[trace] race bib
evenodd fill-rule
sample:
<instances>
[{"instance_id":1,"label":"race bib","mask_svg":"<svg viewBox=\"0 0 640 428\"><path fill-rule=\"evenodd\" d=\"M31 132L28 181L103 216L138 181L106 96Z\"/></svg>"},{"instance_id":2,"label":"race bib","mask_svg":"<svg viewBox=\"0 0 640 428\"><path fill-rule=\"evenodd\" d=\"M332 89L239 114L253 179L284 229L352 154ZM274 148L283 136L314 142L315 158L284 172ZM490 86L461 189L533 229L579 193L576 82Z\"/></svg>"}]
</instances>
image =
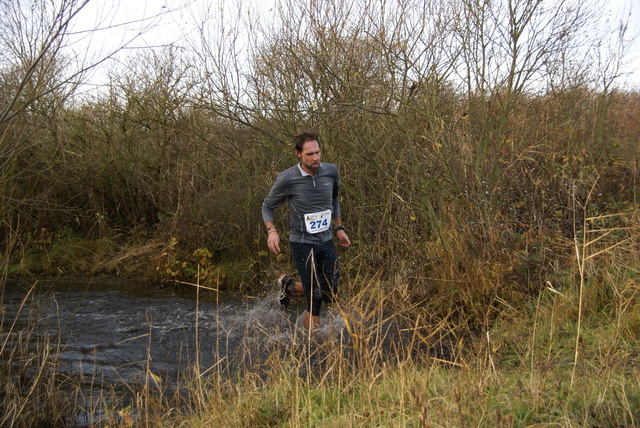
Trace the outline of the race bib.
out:
<instances>
[{"instance_id":1,"label":"race bib","mask_svg":"<svg viewBox=\"0 0 640 428\"><path fill-rule=\"evenodd\" d=\"M315 213L305 214L304 218L305 218L306 229L308 233L313 234L319 233L327 230L330 228L331 220L331 210L326 210L326 211Z\"/></svg>"}]
</instances>

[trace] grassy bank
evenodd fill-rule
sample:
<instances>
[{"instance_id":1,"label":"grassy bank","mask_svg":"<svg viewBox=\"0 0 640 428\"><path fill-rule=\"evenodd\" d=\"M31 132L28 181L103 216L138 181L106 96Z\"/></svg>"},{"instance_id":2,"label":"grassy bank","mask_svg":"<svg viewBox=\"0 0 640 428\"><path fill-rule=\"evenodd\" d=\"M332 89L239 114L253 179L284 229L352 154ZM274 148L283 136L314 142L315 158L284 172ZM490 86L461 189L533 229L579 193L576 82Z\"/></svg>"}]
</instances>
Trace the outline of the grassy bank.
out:
<instances>
[{"instance_id":1,"label":"grassy bank","mask_svg":"<svg viewBox=\"0 0 640 428\"><path fill-rule=\"evenodd\" d=\"M455 310L440 318L437 311L410 305L406 292L408 284L398 281L386 287L378 281L369 281L343 305L346 322L345 337L320 342L317 346L307 346L300 352L273 352L265 377L252 373L240 378L233 389L220 388L216 383L202 389L202 406L177 416L171 421L189 426L396 426L506 426L636 426L640 416L640 356L638 352L640 319L637 246L637 238L609 243L597 257L577 257L578 272L564 272L577 281L561 284L548 282L536 298L515 306L496 295L490 305L493 309L492 321L479 327ZM404 326L404 340L395 347L385 346L382 337L386 325L395 321ZM431 300L435 307L447 306L451 296L441 295ZM581 249L597 244L591 239Z\"/></svg>"},{"instance_id":2,"label":"grassy bank","mask_svg":"<svg viewBox=\"0 0 640 428\"><path fill-rule=\"evenodd\" d=\"M160 425L213 426L528 426L536 425L569 426L634 426L640 413L640 372L638 366L637 308L620 312L595 311L584 319L580 332L576 323L579 293L570 292L561 294L549 289L536 304L516 313L504 307L494 327L470 337L465 327L444 321L436 325L416 324L413 339L391 351L379 341L380 325L364 323L347 329L345 339L308 346L296 351L274 351L263 374L257 370L239 378L231 385L209 381L192 383L193 393L199 398L187 412L170 416L158 410L159 419L150 418ZM371 314L360 299L349 303L366 320ZM449 337L447 353L437 352L438 338ZM635 299L633 290L622 303Z\"/></svg>"}]
</instances>

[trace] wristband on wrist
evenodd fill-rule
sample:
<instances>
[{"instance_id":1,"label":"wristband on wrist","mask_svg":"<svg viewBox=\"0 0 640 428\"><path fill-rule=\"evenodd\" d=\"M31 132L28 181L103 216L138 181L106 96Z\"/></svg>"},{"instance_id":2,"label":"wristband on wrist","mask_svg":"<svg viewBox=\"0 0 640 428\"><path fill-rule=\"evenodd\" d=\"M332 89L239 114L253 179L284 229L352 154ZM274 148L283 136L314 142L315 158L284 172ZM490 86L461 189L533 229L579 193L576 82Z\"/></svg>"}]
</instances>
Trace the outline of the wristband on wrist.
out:
<instances>
[{"instance_id":1,"label":"wristband on wrist","mask_svg":"<svg viewBox=\"0 0 640 428\"><path fill-rule=\"evenodd\" d=\"M273 232L277 232L276 227L274 226L271 226L267 227L267 232L269 233Z\"/></svg>"},{"instance_id":2,"label":"wristband on wrist","mask_svg":"<svg viewBox=\"0 0 640 428\"><path fill-rule=\"evenodd\" d=\"M338 225L340 226L336 226L332 229L334 229L334 231L343 230L345 229L345 226L343 225Z\"/></svg>"}]
</instances>

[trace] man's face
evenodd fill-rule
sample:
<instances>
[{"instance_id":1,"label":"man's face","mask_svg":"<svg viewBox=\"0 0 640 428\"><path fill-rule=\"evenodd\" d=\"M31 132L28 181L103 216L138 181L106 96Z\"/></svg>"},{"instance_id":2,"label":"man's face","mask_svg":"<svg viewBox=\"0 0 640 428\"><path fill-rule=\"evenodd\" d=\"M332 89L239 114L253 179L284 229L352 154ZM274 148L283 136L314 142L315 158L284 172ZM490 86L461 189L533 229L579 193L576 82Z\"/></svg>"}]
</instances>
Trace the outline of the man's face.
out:
<instances>
[{"instance_id":1,"label":"man's face","mask_svg":"<svg viewBox=\"0 0 640 428\"><path fill-rule=\"evenodd\" d=\"M300 159L303 170L314 175L320 165L320 150L318 142L314 140L305 142L303 146L302 151L296 151L296 156Z\"/></svg>"}]
</instances>

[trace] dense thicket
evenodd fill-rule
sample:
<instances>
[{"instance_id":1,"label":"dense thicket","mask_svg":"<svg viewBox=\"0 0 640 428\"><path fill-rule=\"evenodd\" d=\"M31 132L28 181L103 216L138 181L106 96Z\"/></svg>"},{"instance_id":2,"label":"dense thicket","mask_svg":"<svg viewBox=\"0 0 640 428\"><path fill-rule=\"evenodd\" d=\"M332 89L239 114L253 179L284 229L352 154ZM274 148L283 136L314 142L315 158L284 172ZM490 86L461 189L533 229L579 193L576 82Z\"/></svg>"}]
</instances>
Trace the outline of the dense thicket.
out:
<instances>
[{"instance_id":1,"label":"dense thicket","mask_svg":"<svg viewBox=\"0 0 640 428\"><path fill-rule=\"evenodd\" d=\"M360 278L376 274L390 282L400 279L410 288L412 300L463 288L473 305L501 290L503 296L530 294L573 261L574 239L585 215L637 212L637 173L640 99L637 89L617 86L627 35L621 30L615 46L596 18L597 2L476 1L472 0L372 2L329 0L303 5L293 1L254 20L240 14L232 26L204 27L188 47L142 52L110 72L109 80L94 97L74 98L54 60L26 73L34 58L3 58L0 164L2 260L9 272L35 268L33 257L46 272L134 272L192 279L195 264L205 253L208 268L218 266L227 286L248 285L271 273L275 260L266 253L259 206L276 174L295 160L289 137L303 129L317 129L323 142L323 160L338 164L343 178L342 213L354 245L343 256L346 283L356 288ZM277 220L285 231L285 209ZM586 48L597 40L598 51Z\"/></svg>"}]
</instances>

